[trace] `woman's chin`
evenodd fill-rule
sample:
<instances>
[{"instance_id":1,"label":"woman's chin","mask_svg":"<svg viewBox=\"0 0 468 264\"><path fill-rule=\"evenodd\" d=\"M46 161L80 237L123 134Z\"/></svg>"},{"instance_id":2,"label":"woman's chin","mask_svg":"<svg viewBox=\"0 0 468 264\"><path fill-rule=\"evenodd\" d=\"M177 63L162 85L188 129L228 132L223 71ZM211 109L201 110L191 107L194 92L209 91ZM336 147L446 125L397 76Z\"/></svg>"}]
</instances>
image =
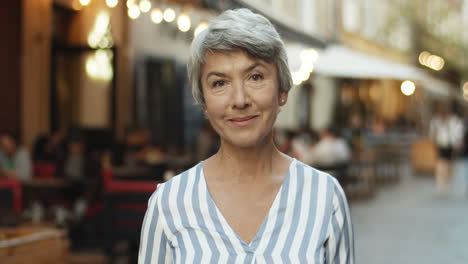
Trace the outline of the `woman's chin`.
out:
<instances>
[{"instance_id":1,"label":"woman's chin","mask_svg":"<svg viewBox=\"0 0 468 264\"><path fill-rule=\"evenodd\" d=\"M225 140L226 143L232 147L245 150L250 149L254 149L265 145L266 142L268 137L255 137L251 135L250 136L242 137L236 137L235 139Z\"/></svg>"}]
</instances>

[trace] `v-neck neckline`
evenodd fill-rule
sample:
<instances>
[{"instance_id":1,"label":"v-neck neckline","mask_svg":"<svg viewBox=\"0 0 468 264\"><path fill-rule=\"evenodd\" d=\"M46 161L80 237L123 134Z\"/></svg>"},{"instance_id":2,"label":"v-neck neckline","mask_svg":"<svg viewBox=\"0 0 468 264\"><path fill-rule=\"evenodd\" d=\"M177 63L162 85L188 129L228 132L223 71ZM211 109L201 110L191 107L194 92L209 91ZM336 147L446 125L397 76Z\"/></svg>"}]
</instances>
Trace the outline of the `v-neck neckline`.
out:
<instances>
[{"instance_id":1,"label":"v-neck neckline","mask_svg":"<svg viewBox=\"0 0 468 264\"><path fill-rule=\"evenodd\" d=\"M291 161L289 165L288 169L279 189L278 190L272 203L260 226L252 240L248 243L244 241L244 240L230 224L225 217L217 205L211 193L206 180L204 170L203 162L198 163L201 168L200 178L201 176L200 182L206 190L208 198L208 202L212 204L215 210L221 224L226 227L229 236L234 235L237 239L242 245L245 250L250 250L256 248L259 244L262 238L264 230L272 216L277 213L279 205L279 201L283 194L285 190L285 186L289 181L291 176L292 170L296 161L296 158L291 158Z\"/></svg>"}]
</instances>

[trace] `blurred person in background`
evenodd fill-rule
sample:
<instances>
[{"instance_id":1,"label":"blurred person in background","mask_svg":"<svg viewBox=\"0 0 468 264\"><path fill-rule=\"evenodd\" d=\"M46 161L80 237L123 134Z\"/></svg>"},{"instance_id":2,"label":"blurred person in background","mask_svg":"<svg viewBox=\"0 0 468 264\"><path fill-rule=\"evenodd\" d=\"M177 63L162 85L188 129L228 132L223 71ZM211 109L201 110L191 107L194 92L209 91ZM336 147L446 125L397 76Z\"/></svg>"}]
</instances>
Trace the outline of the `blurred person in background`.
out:
<instances>
[{"instance_id":1,"label":"blurred person in background","mask_svg":"<svg viewBox=\"0 0 468 264\"><path fill-rule=\"evenodd\" d=\"M79 139L72 139L68 144L68 152L64 161L63 168L63 175L64 177L73 181L78 181L83 180L85 171L85 163L86 159L85 154L85 145L83 141Z\"/></svg>"},{"instance_id":2,"label":"blurred person in background","mask_svg":"<svg viewBox=\"0 0 468 264\"><path fill-rule=\"evenodd\" d=\"M297 134L293 131L288 129L286 130L277 130L276 135L276 141L278 148L279 151L289 156L294 158L298 158L299 154L295 152L294 145L294 140Z\"/></svg>"},{"instance_id":3,"label":"blurred person in background","mask_svg":"<svg viewBox=\"0 0 468 264\"><path fill-rule=\"evenodd\" d=\"M449 189L449 183L450 183L453 171L453 160L456 155L461 153L463 144L464 126L462 120L454 114L452 107L448 102L440 102L436 110L434 117L430 122L429 133L430 137L436 146L438 151L438 157L435 172L436 184L438 192L447 192Z\"/></svg>"},{"instance_id":4,"label":"blurred person in background","mask_svg":"<svg viewBox=\"0 0 468 264\"><path fill-rule=\"evenodd\" d=\"M465 194L468 198L468 115L465 115L464 124L464 135L463 144L462 159L463 167L462 172L465 177L464 179L465 181Z\"/></svg>"},{"instance_id":5,"label":"blurred person in background","mask_svg":"<svg viewBox=\"0 0 468 264\"><path fill-rule=\"evenodd\" d=\"M26 181L31 179L32 175L32 169L30 155L26 148L20 146L19 142L17 138L13 133L7 132L0 132L0 176L17 179L22 181Z\"/></svg>"},{"instance_id":6,"label":"blurred person in background","mask_svg":"<svg viewBox=\"0 0 468 264\"><path fill-rule=\"evenodd\" d=\"M64 158L66 150L66 138L67 130L64 126L49 135L47 134L38 136L35 142L33 149L33 162L50 162L55 164L59 162Z\"/></svg>"},{"instance_id":7,"label":"blurred person in background","mask_svg":"<svg viewBox=\"0 0 468 264\"><path fill-rule=\"evenodd\" d=\"M347 141L351 148L351 150L355 153L357 153L361 150L362 146L362 136L364 128L364 124L363 117L358 111L351 113L349 119L347 122L348 126L343 129L343 135L344 137Z\"/></svg>"},{"instance_id":8,"label":"blurred person in background","mask_svg":"<svg viewBox=\"0 0 468 264\"><path fill-rule=\"evenodd\" d=\"M116 166L135 167L142 167L158 162L162 157L163 151L161 147L157 146L152 143L151 134L150 130L146 128L136 127L129 129L126 134L124 142L117 153L118 157L116 160Z\"/></svg>"},{"instance_id":9,"label":"blurred person in background","mask_svg":"<svg viewBox=\"0 0 468 264\"><path fill-rule=\"evenodd\" d=\"M139 263L261 263L354 263L354 253L352 229L346 197L338 182L332 177L280 152L273 142L273 127L280 109L286 103L292 83L284 45L273 25L264 17L244 8L224 12L210 23L209 27L196 36L192 43L188 69L194 97L220 138L220 146L217 153L181 174L160 185L151 197L141 232Z\"/></svg>"},{"instance_id":10,"label":"blurred person in background","mask_svg":"<svg viewBox=\"0 0 468 264\"><path fill-rule=\"evenodd\" d=\"M167 157L167 152L160 146L153 144L150 129L139 127L133 127L127 130L124 141L113 151L113 159L112 164L115 175L119 177L130 177L136 179L157 179L159 180L163 178L163 174L167 167L166 161Z\"/></svg>"},{"instance_id":11,"label":"blurred person in background","mask_svg":"<svg viewBox=\"0 0 468 264\"><path fill-rule=\"evenodd\" d=\"M316 166L320 168L329 168L334 167L341 166L349 162L351 158L351 150L345 139L340 136L338 130L334 128L328 128L321 131L319 140L313 147L310 161L312 166Z\"/></svg>"}]
</instances>

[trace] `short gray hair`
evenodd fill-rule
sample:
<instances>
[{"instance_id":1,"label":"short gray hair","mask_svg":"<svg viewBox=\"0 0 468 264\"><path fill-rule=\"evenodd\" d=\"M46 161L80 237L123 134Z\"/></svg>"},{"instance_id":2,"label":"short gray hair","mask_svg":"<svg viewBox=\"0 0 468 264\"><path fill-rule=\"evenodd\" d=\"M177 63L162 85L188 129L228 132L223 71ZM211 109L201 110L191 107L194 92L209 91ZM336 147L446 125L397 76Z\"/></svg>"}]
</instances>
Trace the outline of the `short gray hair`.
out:
<instances>
[{"instance_id":1,"label":"short gray hair","mask_svg":"<svg viewBox=\"0 0 468 264\"><path fill-rule=\"evenodd\" d=\"M230 51L238 49L245 51L250 56L262 59L270 63L276 64L279 80L279 91L288 92L292 86L292 80L290 71L288 65L287 55L282 41L277 31L268 19L245 8L238 9L225 11L211 22L208 28L198 34L192 42L190 58L187 66L189 78L192 88L192 93L196 103L204 105L204 101L201 82L201 69L204 63L204 58L206 51L210 50L217 51Z\"/></svg>"}]
</instances>

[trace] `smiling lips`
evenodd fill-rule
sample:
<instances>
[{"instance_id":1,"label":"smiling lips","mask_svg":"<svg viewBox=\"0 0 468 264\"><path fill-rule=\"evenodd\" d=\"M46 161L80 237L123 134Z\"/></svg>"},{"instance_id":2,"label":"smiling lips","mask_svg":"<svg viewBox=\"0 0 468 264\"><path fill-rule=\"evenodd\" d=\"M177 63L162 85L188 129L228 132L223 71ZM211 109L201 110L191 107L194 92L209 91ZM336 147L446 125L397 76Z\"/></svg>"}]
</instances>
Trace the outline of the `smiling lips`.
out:
<instances>
[{"instance_id":1,"label":"smiling lips","mask_svg":"<svg viewBox=\"0 0 468 264\"><path fill-rule=\"evenodd\" d=\"M235 125L241 127L248 125L253 122L257 115L252 115L248 116L238 117L228 119L228 121L232 122Z\"/></svg>"}]
</instances>

